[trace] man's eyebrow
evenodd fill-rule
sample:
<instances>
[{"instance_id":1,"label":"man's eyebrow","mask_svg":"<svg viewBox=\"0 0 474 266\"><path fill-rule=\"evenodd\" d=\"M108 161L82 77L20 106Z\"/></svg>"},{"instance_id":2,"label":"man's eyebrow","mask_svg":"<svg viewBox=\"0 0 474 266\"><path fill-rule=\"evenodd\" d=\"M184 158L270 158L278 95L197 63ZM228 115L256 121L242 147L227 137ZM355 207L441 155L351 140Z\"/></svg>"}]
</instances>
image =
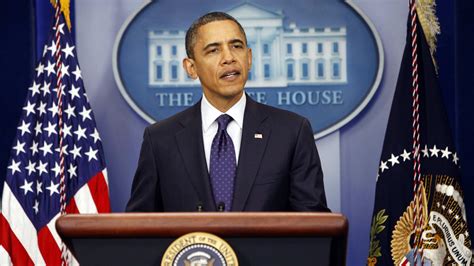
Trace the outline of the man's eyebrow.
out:
<instances>
[{"instance_id":1,"label":"man's eyebrow","mask_svg":"<svg viewBox=\"0 0 474 266\"><path fill-rule=\"evenodd\" d=\"M218 46L222 43L219 42L212 42L214 43L207 44L203 49L203 50L207 50L209 47L213 47Z\"/></svg>"},{"instance_id":2,"label":"man's eyebrow","mask_svg":"<svg viewBox=\"0 0 474 266\"><path fill-rule=\"evenodd\" d=\"M240 39L236 39L238 38L234 39L233 39L228 42L231 43L237 43L244 44L244 42Z\"/></svg>"},{"instance_id":3,"label":"man's eyebrow","mask_svg":"<svg viewBox=\"0 0 474 266\"><path fill-rule=\"evenodd\" d=\"M221 42L212 42L214 43L207 44L203 49L204 51L211 47L221 46ZM241 39L235 38L237 39L231 39L228 43L234 44L237 43L244 44L244 43Z\"/></svg>"}]
</instances>

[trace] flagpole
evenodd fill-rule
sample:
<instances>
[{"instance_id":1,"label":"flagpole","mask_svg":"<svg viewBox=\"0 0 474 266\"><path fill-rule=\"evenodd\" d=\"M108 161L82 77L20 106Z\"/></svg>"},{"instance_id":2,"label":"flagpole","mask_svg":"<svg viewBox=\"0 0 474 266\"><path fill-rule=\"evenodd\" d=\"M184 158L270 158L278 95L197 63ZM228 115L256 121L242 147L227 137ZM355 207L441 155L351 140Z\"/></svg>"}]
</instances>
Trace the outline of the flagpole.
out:
<instances>
[{"instance_id":1,"label":"flagpole","mask_svg":"<svg viewBox=\"0 0 474 266\"><path fill-rule=\"evenodd\" d=\"M410 16L411 42L412 76L411 74L412 82L412 123L413 133L412 137L413 141L413 158L414 156L413 165L413 189L415 206L414 207L414 229L415 233L414 244L414 264L417 265L418 255L419 253L423 265L423 243L422 239L423 225L423 208L421 184L421 171L420 148L420 142L419 101L418 65L418 44L417 23L416 0L410 0Z\"/></svg>"},{"instance_id":2,"label":"flagpole","mask_svg":"<svg viewBox=\"0 0 474 266\"><path fill-rule=\"evenodd\" d=\"M56 76L57 80L56 80L58 114L59 147L60 171L60 215L66 214L66 201L65 170L65 164L64 166L65 158L63 148L63 124L62 107L63 103L62 98L62 62L61 45L60 47L61 39L61 34L59 25L61 13L60 1L56 0L55 11L55 39L56 43L55 60ZM67 249L64 242L61 240L61 261L62 265L68 265L68 260Z\"/></svg>"}]
</instances>

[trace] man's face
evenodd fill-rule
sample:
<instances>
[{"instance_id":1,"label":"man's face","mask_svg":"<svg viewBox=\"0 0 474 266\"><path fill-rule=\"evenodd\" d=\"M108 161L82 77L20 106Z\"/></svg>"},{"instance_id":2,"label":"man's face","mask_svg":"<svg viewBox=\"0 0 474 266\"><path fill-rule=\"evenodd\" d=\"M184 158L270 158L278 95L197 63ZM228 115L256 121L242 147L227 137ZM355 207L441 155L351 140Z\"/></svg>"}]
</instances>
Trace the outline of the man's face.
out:
<instances>
[{"instance_id":1,"label":"man's face","mask_svg":"<svg viewBox=\"0 0 474 266\"><path fill-rule=\"evenodd\" d=\"M211 22L199 28L196 41L193 49L194 55L193 59L188 58L184 60L184 66L188 74L194 79L199 78L204 93L209 101L214 104L220 102L236 103L242 95L244 86L248 78L248 73L250 69L252 60L251 51L247 46L245 42L245 37L239 29L238 25L230 20L223 20Z\"/></svg>"}]
</instances>

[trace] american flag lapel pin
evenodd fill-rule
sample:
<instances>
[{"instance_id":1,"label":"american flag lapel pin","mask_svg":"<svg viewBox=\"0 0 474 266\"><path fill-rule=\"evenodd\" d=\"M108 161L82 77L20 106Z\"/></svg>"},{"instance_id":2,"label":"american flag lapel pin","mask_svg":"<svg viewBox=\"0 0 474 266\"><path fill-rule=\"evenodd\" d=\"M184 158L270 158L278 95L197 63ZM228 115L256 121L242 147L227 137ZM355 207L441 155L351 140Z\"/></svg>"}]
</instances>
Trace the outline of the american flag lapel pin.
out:
<instances>
[{"instance_id":1,"label":"american flag lapel pin","mask_svg":"<svg viewBox=\"0 0 474 266\"><path fill-rule=\"evenodd\" d=\"M255 139L263 139L263 134L259 133L255 133L254 136Z\"/></svg>"}]
</instances>

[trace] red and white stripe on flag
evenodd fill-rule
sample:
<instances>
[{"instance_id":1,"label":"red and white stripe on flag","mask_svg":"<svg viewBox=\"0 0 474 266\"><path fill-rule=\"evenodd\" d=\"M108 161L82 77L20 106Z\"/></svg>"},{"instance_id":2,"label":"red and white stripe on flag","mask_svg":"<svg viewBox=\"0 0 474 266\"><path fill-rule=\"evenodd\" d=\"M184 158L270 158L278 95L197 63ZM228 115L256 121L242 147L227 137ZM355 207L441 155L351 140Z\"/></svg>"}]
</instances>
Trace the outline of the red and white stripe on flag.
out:
<instances>
[{"instance_id":1,"label":"red and white stripe on flag","mask_svg":"<svg viewBox=\"0 0 474 266\"><path fill-rule=\"evenodd\" d=\"M29 219L7 184L5 184L2 197L2 211L0 214L0 265L61 265L61 240L55 229L55 223L60 214L57 215L45 226L38 231L36 229ZM67 213L72 214L76 214L105 213L110 212L108 189L107 172L105 170L95 176L77 192L67 205ZM77 261L72 261L71 265L78 265Z\"/></svg>"},{"instance_id":2,"label":"red and white stripe on flag","mask_svg":"<svg viewBox=\"0 0 474 266\"><path fill-rule=\"evenodd\" d=\"M2 200L2 213L0 213L0 265L61 265L61 240L55 229L55 223L60 214L56 215L46 226L37 231L23 210L15 196L7 185L4 186ZM107 171L105 170L91 179L88 183L79 190L67 206L67 213L75 214L80 213L99 213L110 212L107 177ZM77 261L71 264L77 264Z\"/></svg>"}]
</instances>

